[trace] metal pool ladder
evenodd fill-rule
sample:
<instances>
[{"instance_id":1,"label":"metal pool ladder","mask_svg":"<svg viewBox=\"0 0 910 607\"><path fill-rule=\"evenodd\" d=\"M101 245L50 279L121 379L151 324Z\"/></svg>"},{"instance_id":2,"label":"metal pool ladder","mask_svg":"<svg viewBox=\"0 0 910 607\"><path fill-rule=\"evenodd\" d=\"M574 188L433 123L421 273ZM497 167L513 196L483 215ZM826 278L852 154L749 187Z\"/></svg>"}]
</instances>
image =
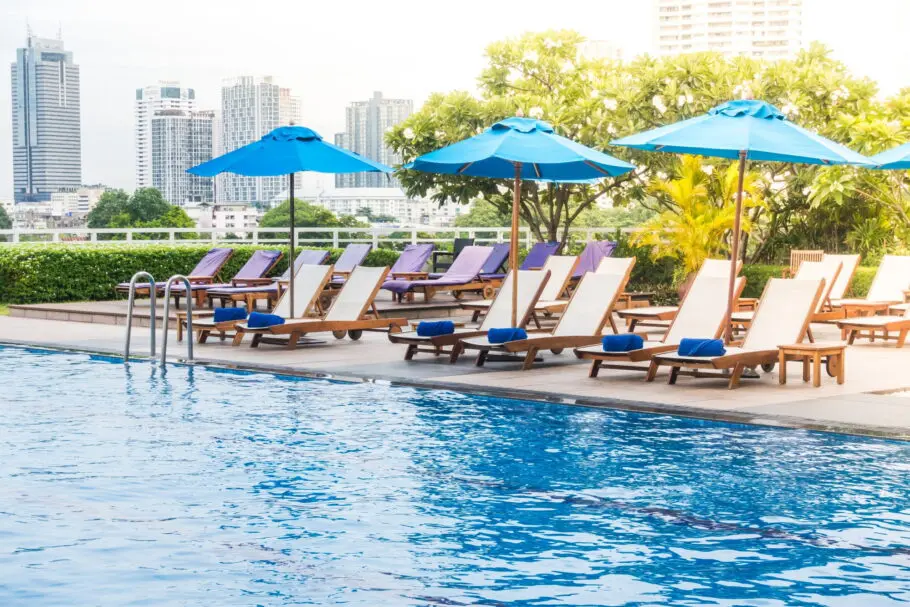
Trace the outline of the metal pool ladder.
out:
<instances>
[{"instance_id":1,"label":"metal pool ladder","mask_svg":"<svg viewBox=\"0 0 910 607\"><path fill-rule=\"evenodd\" d=\"M126 332L124 348L124 362L129 362L132 323L134 308L134 304L136 284L139 279L144 278L148 280L150 292L150 352L151 358L155 358L156 344L156 285L154 277L148 272L140 271L133 275L129 284L129 294L126 324Z\"/></svg>"},{"instance_id":2,"label":"metal pool ladder","mask_svg":"<svg viewBox=\"0 0 910 607\"><path fill-rule=\"evenodd\" d=\"M194 359L193 346L194 337L192 325L193 303L193 297L190 280L185 275L174 275L169 278L166 284L164 293L165 301L162 342L161 347L160 362L162 366L166 365L167 346L171 288L174 282L183 282L185 289L185 293L187 305L186 314L187 312L187 360L191 361Z\"/></svg>"}]
</instances>

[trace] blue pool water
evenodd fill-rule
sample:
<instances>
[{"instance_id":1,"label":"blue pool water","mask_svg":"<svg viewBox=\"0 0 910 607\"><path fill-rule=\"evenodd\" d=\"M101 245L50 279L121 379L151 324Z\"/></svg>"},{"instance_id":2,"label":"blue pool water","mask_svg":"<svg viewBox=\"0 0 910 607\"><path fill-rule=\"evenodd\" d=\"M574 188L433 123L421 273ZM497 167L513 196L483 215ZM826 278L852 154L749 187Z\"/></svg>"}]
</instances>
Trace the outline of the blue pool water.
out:
<instances>
[{"instance_id":1,"label":"blue pool water","mask_svg":"<svg viewBox=\"0 0 910 607\"><path fill-rule=\"evenodd\" d=\"M176 366L164 373L145 363L129 365L78 355L0 348L3 422L0 426L0 605L615 605L814 605L875 607L910 603L910 444L800 431L768 429L367 384L347 384Z\"/></svg>"}]
</instances>

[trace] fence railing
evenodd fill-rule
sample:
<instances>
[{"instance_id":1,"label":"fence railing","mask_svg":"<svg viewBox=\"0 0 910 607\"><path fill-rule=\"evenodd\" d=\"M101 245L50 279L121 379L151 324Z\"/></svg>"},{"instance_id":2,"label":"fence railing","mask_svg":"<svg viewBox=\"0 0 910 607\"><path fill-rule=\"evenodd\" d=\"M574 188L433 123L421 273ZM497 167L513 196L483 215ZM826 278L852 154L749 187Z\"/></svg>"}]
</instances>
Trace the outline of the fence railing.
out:
<instances>
[{"instance_id":1,"label":"fence railing","mask_svg":"<svg viewBox=\"0 0 910 607\"><path fill-rule=\"evenodd\" d=\"M57 228L53 229L14 229L0 230L0 245L55 243L78 245L107 244L140 245L153 244L170 244L175 245L220 243L235 244L287 244L288 228L260 228L241 230L232 228ZM296 241L301 246L330 246L337 248L350 243L370 243L375 247L392 244L444 243L458 237L474 238L478 244L504 242L510 238L510 230L506 228L474 227L438 227L417 226L402 228L381 227L359 228L326 228L320 227L296 228ZM634 228L599 227L595 228L569 228L569 240L583 241L609 238L618 231L633 232ZM529 228L523 227L519 229L521 242L528 247L536 240Z\"/></svg>"}]
</instances>

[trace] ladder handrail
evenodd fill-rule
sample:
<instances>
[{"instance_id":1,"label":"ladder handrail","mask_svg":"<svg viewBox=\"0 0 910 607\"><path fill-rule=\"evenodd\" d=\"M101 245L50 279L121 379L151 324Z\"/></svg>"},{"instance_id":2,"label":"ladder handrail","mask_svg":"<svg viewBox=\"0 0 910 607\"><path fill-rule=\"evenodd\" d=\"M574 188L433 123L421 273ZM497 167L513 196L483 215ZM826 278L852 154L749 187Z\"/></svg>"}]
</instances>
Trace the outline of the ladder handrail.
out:
<instances>
[{"instance_id":1,"label":"ladder handrail","mask_svg":"<svg viewBox=\"0 0 910 607\"><path fill-rule=\"evenodd\" d=\"M184 283L187 306L187 338L188 360L192 361L194 357L193 350L193 342L194 336L192 326L193 300L192 286L190 281L185 275L174 275L169 278L165 286L165 302L162 339L160 361L162 366L166 365L166 361L170 304L171 287L175 281L181 281Z\"/></svg>"},{"instance_id":2,"label":"ladder handrail","mask_svg":"<svg viewBox=\"0 0 910 607\"><path fill-rule=\"evenodd\" d=\"M145 278L149 281L150 299L150 354L151 358L155 358L156 348L156 283L154 278L149 272L141 271L133 275L129 284L129 292L124 351L124 363L129 361L131 334L136 284L139 278Z\"/></svg>"}]
</instances>

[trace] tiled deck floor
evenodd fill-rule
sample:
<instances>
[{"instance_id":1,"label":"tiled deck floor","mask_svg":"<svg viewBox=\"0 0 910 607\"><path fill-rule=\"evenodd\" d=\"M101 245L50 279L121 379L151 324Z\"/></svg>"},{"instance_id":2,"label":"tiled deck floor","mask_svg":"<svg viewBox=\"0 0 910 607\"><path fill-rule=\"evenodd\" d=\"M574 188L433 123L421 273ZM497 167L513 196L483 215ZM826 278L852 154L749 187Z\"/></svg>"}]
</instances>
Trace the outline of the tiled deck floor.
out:
<instances>
[{"instance_id":1,"label":"tiled deck floor","mask_svg":"<svg viewBox=\"0 0 910 607\"><path fill-rule=\"evenodd\" d=\"M359 342L337 341L328 334L326 344L292 351L274 346L232 348L229 341L196 345L196 358L204 361L286 371L329 374L341 377L383 379L419 386L461 389L540 399L570 399L585 404L619 407L716 419L835 430L910 438L910 398L869 393L910 388L910 347L899 350L891 343L858 344L847 349L846 384L839 386L825 375L820 389L801 382L798 363L792 363L787 386L778 385L776 372L756 380L745 380L740 388L729 392L723 380L681 377L677 386L666 386L666 375L662 373L654 383L643 382L644 373L603 370L599 379L587 378L588 365L567 352L557 357L545 352L545 362L528 372L519 371L515 363L491 363L480 369L473 365L473 356L466 356L456 365L424 355L408 363L402 359L404 348L389 343L383 333L366 333ZM106 353L122 353L124 330L122 326L28 318L0 317L0 342L71 348ZM134 353L147 353L147 329L134 329ZM817 326L814 330L819 341L838 339L838 332L833 327ZM186 346L176 343L172 335L168 353L182 357Z\"/></svg>"}]
</instances>

